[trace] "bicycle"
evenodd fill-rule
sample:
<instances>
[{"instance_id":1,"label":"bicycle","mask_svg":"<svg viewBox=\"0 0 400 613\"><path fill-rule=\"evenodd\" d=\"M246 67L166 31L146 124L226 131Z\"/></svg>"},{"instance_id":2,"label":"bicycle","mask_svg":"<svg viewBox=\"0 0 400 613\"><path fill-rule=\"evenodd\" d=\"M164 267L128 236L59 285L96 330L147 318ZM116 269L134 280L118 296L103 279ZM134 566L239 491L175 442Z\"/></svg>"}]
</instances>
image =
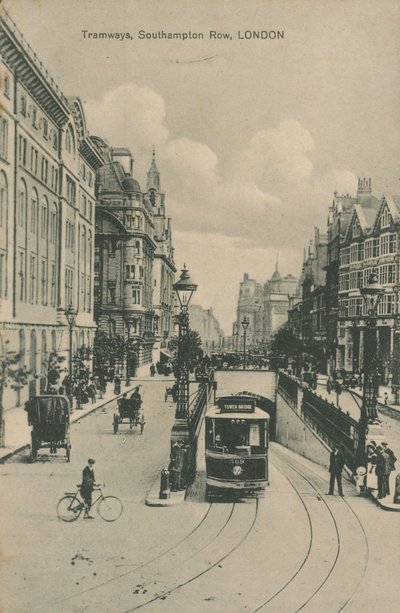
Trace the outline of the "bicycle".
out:
<instances>
[{"instance_id":1,"label":"bicycle","mask_svg":"<svg viewBox=\"0 0 400 613\"><path fill-rule=\"evenodd\" d=\"M81 485L77 484L77 492L65 492L65 494L59 501L57 505L57 513L60 520L67 522L71 522L77 520L85 507L84 503L78 498L80 491ZM91 505L90 510L97 504L97 512L104 521L111 522L115 521L122 515L123 507L121 500L115 496L104 496L100 484L93 490L101 492L98 497Z\"/></svg>"}]
</instances>

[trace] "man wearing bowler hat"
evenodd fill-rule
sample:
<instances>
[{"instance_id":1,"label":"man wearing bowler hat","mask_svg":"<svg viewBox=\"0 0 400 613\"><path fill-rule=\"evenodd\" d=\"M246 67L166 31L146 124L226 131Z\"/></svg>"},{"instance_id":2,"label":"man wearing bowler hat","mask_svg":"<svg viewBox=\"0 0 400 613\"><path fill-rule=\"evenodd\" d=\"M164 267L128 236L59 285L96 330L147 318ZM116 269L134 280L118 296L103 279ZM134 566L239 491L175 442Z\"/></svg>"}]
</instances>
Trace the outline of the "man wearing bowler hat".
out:
<instances>
[{"instance_id":1,"label":"man wearing bowler hat","mask_svg":"<svg viewBox=\"0 0 400 613\"><path fill-rule=\"evenodd\" d=\"M84 500L85 510L84 519L95 519L89 513L92 503L92 492L94 488L95 484L95 477L93 467L95 460L89 457L87 465L83 470L82 476L81 495Z\"/></svg>"}]
</instances>

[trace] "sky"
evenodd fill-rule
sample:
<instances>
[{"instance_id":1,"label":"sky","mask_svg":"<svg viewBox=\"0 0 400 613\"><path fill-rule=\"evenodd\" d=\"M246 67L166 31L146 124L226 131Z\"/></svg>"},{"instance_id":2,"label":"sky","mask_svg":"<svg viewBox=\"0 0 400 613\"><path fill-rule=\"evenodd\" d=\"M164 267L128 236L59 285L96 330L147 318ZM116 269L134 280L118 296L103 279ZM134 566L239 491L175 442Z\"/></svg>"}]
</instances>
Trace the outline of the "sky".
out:
<instances>
[{"instance_id":1,"label":"sky","mask_svg":"<svg viewBox=\"0 0 400 613\"><path fill-rule=\"evenodd\" d=\"M278 253L280 274L300 274L304 247L308 246L316 225L325 233L328 211L334 192L356 194L358 177L371 177L374 195L400 193L399 50L400 0L101 0L2 0L5 7L65 95L78 95L82 100L89 132L106 138L112 146L129 146L135 158L134 175L143 187L154 144L168 213L172 220L176 264L179 270L185 263L199 287L193 301L213 310L226 334L231 334L240 282L245 272L263 284L273 273ZM138 39L141 32L203 33L204 38L182 40ZM284 32L281 39L241 39L247 31ZM87 33L129 33L123 40L89 38ZM228 39L210 39L210 31L228 34Z\"/></svg>"}]
</instances>

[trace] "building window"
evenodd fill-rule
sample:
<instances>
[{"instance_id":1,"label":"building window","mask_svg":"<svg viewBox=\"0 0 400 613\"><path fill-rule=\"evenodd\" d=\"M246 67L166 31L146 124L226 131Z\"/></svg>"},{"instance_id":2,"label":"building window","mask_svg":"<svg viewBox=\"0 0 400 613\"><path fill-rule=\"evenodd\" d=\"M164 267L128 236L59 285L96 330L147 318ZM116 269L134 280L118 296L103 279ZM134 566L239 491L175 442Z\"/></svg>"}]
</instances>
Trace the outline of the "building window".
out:
<instances>
[{"instance_id":1,"label":"building window","mask_svg":"<svg viewBox=\"0 0 400 613\"><path fill-rule=\"evenodd\" d=\"M126 265L126 280L135 279L135 265Z\"/></svg>"},{"instance_id":2,"label":"building window","mask_svg":"<svg viewBox=\"0 0 400 613\"><path fill-rule=\"evenodd\" d=\"M135 304L140 304L140 290L132 288L132 303Z\"/></svg>"},{"instance_id":3,"label":"building window","mask_svg":"<svg viewBox=\"0 0 400 613\"><path fill-rule=\"evenodd\" d=\"M22 95L21 98L21 114L24 116L26 116L27 110L27 101L26 96Z\"/></svg>"},{"instance_id":4,"label":"building window","mask_svg":"<svg viewBox=\"0 0 400 613\"><path fill-rule=\"evenodd\" d=\"M390 226L391 222L391 216L389 213L388 209L385 207L384 211L382 213L380 220L380 227L382 228L386 228Z\"/></svg>"},{"instance_id":5,"label":"building window","mask_svg":"<svg viewBox=\"0 0 400 613\"><path fill-rule=\"evenodd\" d=\"M89 220L92 221L93 210L93 206L92 201L89 201Z\"/></svg>"},{"instance_id":6,"label":"building window","mask_svg":"<svg viewBox=\"0 0 400 613\"><path fill-rule=\"evenodd\" d=\"M73 252L74 252L74 224L67 220L66 223L66 237L65 246Z\"/></svg>"},{"instance_id":7,"label":"building window","mask_svg":"<svg viewBox=\"0 0 400 613\"><path fill-rule=\"evenodd\" d=\"M67 267L65 271L65 302L66 306L72 304L73 304L73 270Z\"/></svg>"},{"instance_id":8,"label":"building window","mask_svg":"<svg viewBox=\"0 0 400 613\"><path fill-rule=\"evenodd\" d=\"M87 312L90 312L91 310L91 277L89 276L87 276L86 283L86 293L87 291L86 298L86 308Z\"/></svg>"},{"instance_id":9,"label":"building window","mask_svg":"<svg viewBox=\"0 0 400 613\"><path fill-rule=\"evenodd\" d=\"M37 110L34 106L32 109L32 126L36 128L37 128Z\"/></svg>"},{"instance_id":10,"label":"building window","mask_svg":"<svg viewBox=\"0 0 400 613\"><path fill-rule=\"evenodd\" d=\"M391 315L395 313L395 298L396 298L395 294L388 294L383 296L378 306L378 315Z\"/></svg>"},{"instance_id":11,"label":"building window","mask_svg":"<svg viewBox=\"0 0 400 613\"><path fill-rule=\"evenodd\" d=\"M4 118L0 118L0 156L5 159L9 158L8 157L8 121Z\"/></svg>"},{"instance_id":12,"label":"building window","mask_svg":"<svg viewBox=\"0 0 400 613\"><path fill-rule=\"evenodd\" d=\"M27 142L25 138L20 135L19 138L19 161L22 165L26 166L26 154Z\"/></svg>"},{"instance_id":13,"label":"building window","mask_svg":"<svg viewBox=\"0 0 400 613\"><path fill-rule=\"evenodd\" d=\"M57 210L56 205L53 205L53 210L51 211L50 218L50 243L54 245L56 244L57 236Z\"/></svg>"},{"instance_id":14,"label":"building window","mask_svg":"<svg viewBox=\"0 0 400 613\"><path fill-rule=\"evenodd\" d=\"M2 298L6 296L6 269L5 265L6 257L5 253L0 253L0 298Z\"/></svg>"},{"instance_id":15,"label":"building window","mask_svg":"<svg viewBox=\"0 0 400 613\"><path fill-rule=\"evenodd\" d=\"M56 303L56 266L54 262L53 262L51 266L51 296L50 294L51 306L55 307Z\"/></svg>"},{"instance_id":16,"label":"building window","mask_svg":"<svg viewBox=\"0 0 400 613\"><path fill-rule=\"evenodd\" d=\"M373 239L369 239L365 241L365 259L371 259L373 256Z\"/></svg>"},{"instance_id":17,"label":"building window","mask_svg":"<svg viewBox=\"0 0 400 613\"><path fill-rule=\"evenodd\" d=\"M395 234L390 234L389 237L389 253L396 253L397 249L397 235Z\"/></svg>"},{"instance_id":18,"label":"building window","mask_svg":"<svg viewBox=\"0 0 400 613\"><path fill-rule=\"evenodd\" d=\"M43 118L43 135L45 139L48 139L48 122L46 118Z\"/></svg>"},{"instance_id":19,"label":"building window","mask_svg":"<svg viewBox=\"0 0 400 613\"><path fill-rule=\"evenodd\" d=\"M47 305L47 261L44 259L42 259L41 266L41 300L43 305Z\"/></svg>"},{"instance_id":20,"label":"building window","mask_svg":"<svg viewBox=\"0 0 400 613\"><path fill-rule=\"evenodd\" d=\"M391 284L396 282L396 268L395 264L388 264L380 267L379 272L379 278L380 282L382 285Z\"/></svg>"},{"instance_id":21,"label":"building window","mask_svg":"<svg viewBox=\"0 0 400 613\"><path fill-rule=\"evenodd\" d=\"M37 229L38 207L38 195L35 189L34 188L32 192L31 205L31 230L32 234L36 234Z\"/></svg>"},{"instance_id":22,"label":"building window","mask_svg":"<svg viewBox=\"0 0 400 613\"><path fill-rule=\"evenodd\" d=\"M340 254L340 265L348 265L350 261L350 250L348 247L344 247L346 248L341 249Z\"/></svg>"},{"instance_id":23,"label":"building window","mask_svg":"<svg viewBox=\"0 0 400 613\"><path fill-rule=\"evenodd\" d=\"M74 156L75 156L75 141L73 131L71 127L72 126L68 126L66 134L66 148L67 152Z\"/></svg>"},{"instance_id":24,"label":"building window","mask_svg":"<svg viewBox=\"0 0 400 613\"><path fill-rule=\"evenodd\" d=\"M30 285L29 300L32 304L33 303L35 302L36 290L36 257L32 255L30 257Z\"/></svg>"},{"instance_id":25,"label":"building window","mask_svg":"<svg viewBox=\"0 0 400 613\"><path fill-rule=\"evenodd\" d=\"M135 254L138 255L140 254L140 241L136 241L135 244Z\"/></svg>"},{"instance_id":26,"label":"building window","mask_svg":"<svg viewBox=\"0 0 400 613\"><path fill-rule=\"evenodd\" d=\"M8 207L8 195L7 182L6 175L2 172L0 172L0 227L7 227Z\"/></svg>"},{"instance_id":27,"label":"building window","mask_svg":"<svg viewBox=\"0 0 400 613\"><path fill-rule=\"evenodd\" d=\"M380 255L385 255L389 253L389 234L385 234L380 236Z\"/></svg>"},{"instance_id":28,"label":"building window","mask_svg":"<svg viewBox=\"0 0 400 613\"><path fill-rule=\"evenodd\" d=\"M67 188L67 200L70 204L75 205L76 199L76 190L75 183L71 178L67 176L66 180Z\"/></svg>"},{"instance_id":29,"label":"building window","mask_svg":"<svg viewBox=\"0 0 400 613\"><path fill-rule=\"evenodd\" d=\"M27 195L25 182L21 180L20 185L19 191L18 212L18 223L20 227L24 227L27 207Z\"/></svg>"},{"instance_id":30,"label":"building window","mask_svg":"<svg viewBox=\"0 0 400 613\"><path fill-rule=\"evenodd\" d=\"M8 98L10 98L10 80L8 76L6 75L4 78L4 95Z\"/></svg>"},{"instance_id":31,"label":"building window","mask_svg":"<svg viewBox=\"0 0 400 613\"><path fill-rule=\"evenodd\" d=\"M108 287L108 303L111 304L115 304L116 296L116 288L114 287Z\"/></svg>"},{"instance_id":32,"label":"building window","mask_svg":"<svg viewBox=\"0 0 400 613\"><path fill-rule=\"evenodd\" d=\"M41 238L46 239L47 237L47 233L48 213L48 207L46 201L44 201L41 208Z\"/></svg>"},{"instance_id":33,"label":"building window","mask_svg":"<svg viewBox=\"0 0 400 613\"><path fill-rule=\"evenodd\" d=\"M93 181L93 176L91 172L89 170L88 175L88 183L89 187L92 187Z\"/></svg>"},{"instance_id":34,"label":"building window","mask_svg":"<svg viewBox=\"0 0 400 613\"><path fill-rule=\"evenodd\" d=\"M48 177L48 161L43 156L42 161L41 176L41 180L46 183L47 183Z\"/></svg>"},{"instance_id":35,"label":"building window","mask_svg":"<svg viewBox=\"0 0 400 613\"><path fill-rule=\"evenodd\" d=\"M18 274L20 281L19 286L20 284L20 291L19 293L20 301L23 302L25 301L25 256L24 252L20 251L19 254L19 270Z\"/></svg>"},{"instance_id":36,"label":"building window","mask_svg":"<svg viewBox=\"0 0 400 613\"><path fill-rule=\"evenodd\" d=\"M35 174L37 174L38 158L38 152L33 146L31 149L31 171Z\"/></svg>"}]
</instances>

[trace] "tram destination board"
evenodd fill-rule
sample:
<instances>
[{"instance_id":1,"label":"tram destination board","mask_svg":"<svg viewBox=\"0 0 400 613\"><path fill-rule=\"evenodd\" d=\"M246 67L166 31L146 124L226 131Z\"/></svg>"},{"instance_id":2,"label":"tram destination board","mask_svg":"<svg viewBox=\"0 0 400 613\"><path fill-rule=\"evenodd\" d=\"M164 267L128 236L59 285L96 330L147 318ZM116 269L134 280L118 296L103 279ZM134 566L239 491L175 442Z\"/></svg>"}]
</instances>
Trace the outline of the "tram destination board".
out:
<instances>
[{"instance_id":1,"label":"tram destination board","mask_svg":"<svg viewBox=\"0 0 400 613\"><path fill-rule=\"evenodd\" d=\"M220 398L218 401L218 405L222 413L254 413L255 409L255 399L251 398L235 397L231 397L227 398Z\"/></svg>"}]
</instances>

